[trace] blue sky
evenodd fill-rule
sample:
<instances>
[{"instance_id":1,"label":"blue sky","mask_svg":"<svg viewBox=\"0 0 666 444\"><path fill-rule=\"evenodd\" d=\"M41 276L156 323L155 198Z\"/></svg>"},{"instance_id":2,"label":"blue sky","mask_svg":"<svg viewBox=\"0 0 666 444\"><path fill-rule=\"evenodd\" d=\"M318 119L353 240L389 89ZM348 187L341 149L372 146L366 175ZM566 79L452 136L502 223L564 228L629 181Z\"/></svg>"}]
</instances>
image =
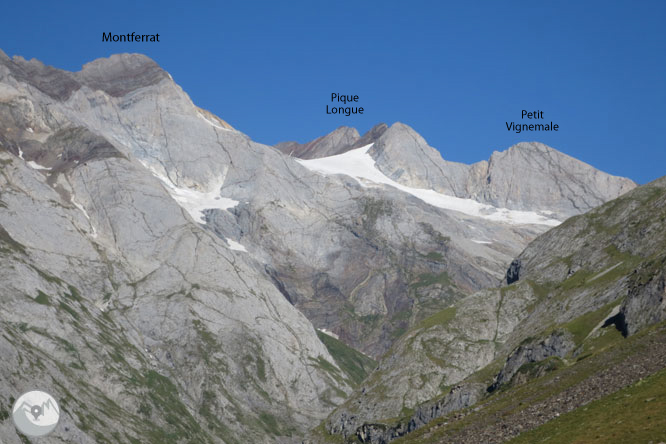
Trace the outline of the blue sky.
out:
<instances>
[{"instance_id":1,"label":"blue sky","mask_svg":"<svg viewBox=\"0 0 666 444\"><path fill-rule=\"evenodd\" d=\"M271 144L287 140L308 141L343 125L354 126L362 133L378 122L403 122L413 127L448 160L471 163L518 142L539 140L610 173L627 176L642 184L666 174L666 1L574 1L570 2L496 1L443 2L367 1L165 2L111 1L5 2L0 20L0 46L7 54L39 59L60 68L77 71L86 61L120 52L141 52L153 58L173 76L197 105L210 110L259 142ZM561 129L556 133L534 132L517 134L506 130L505 121L521 123L521 109L544 111L544 121L557 123ZM352 116L326 115L325 108L333 92L358 95L365 114ZM102 43L102 32L160 34L160 43Z\"/></svg>"}]
</instances>

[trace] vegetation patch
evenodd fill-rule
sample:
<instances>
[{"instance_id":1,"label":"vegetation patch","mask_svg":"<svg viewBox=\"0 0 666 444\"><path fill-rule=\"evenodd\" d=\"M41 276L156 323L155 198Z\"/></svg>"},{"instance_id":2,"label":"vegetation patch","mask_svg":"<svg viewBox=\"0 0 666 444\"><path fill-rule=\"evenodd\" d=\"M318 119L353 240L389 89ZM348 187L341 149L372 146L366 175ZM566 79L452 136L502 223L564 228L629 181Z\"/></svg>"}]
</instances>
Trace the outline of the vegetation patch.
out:
<instances>
[{"instance_id":1,"label":"vegetation patch","mask_svg":"<svg viewBox=\"0 0 666 444\"><path fill-rule=\"evenodd\" d=\"M362 218L363 228L368 231L374 230L377 220L382 216L392 214L392 209L391 202L381 199L367 198L363 199Z\"/></svg>"},{"instance_id":2,"label":"vegetation patch","mask_svg":"<svg viewBox=\"0 0 666 444\"><path fill-rule=\"evenodd\" d=\"M33 300L36 302L40 304L50 306L51 304L50 302L50 298L44 293L43 292L38 290L38 296Z\"/></svg>"},{"instance_id":3,"label":"vegetation patch","mask_svg":"<svg viewBox=\"0 0 666 444\"><path fill-rule=\"evenodd\" d=\"M326 347L338 366L348 377L352 382L354 387L358 386L377 365L376 361L356 350L352 348L335 338L317 330L317 334L319 338Z\"/></svg>"},{"instance_id":4,"label":"vegetation patch","mask_svg":"<svg viewBox=\"0 0 666 444\"><path fill-rule=\"evenodd\" d=\"M4 228L0 225L0 243L5 245L10 251L18 252L22 254L26 254L26 250L24 246L20 243L14 240Z\"/></svg>"},{"instance_id":5,"label":"vegetation patch","mask_svg":"<svg viewBox=\"0 0 666 444\"><path fill-rule=\"evenodd\" d=\"M452 281L451 281L450 277L446 271L443 271L439 273L425 273L418 275L416 280L410 285L412 288L417 289L422 287L426 287L437 284L444 286L451 285Z\"/></svg>"},{"instance_id":6,"label":"vegetation patch","mask_svg":"<svg viewBox=\"0 0 666 444\"><path fill-rule=\"evenodd\" d=\"M583 342L595 327L608 315L614 305L618 305L618 301L604 306L597 310L586 313L571 321L563 325L562 327L573 334L576 345L582 344Z\"/></svg>"},{"instance_id":7,"label":"vegetation patch","mask_svg":"<svg viewBox=\"0 0 666 444\"><path fill-rule=\"evenodd\" d=\"M428 329L437 325L445 325L452 321L455 317L456 311L456 307L452 306L441 311L423 320L416 325L414 329Z\"/></svg>"}]
</instances>

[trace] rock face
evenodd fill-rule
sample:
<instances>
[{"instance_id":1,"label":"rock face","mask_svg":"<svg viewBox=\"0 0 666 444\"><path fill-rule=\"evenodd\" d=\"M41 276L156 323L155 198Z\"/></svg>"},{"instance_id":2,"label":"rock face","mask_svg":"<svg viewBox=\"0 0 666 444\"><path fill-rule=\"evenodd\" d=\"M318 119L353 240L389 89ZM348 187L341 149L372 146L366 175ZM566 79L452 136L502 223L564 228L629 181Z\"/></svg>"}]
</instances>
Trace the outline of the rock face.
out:
<instances>
[{"instance_id":1,"label":"rock face","mask_svg":"<svg viewBox=\"0 0 666 444\"><path fill-rule=\"evenodd\" d=\"M511 334L541 294L523 283L523 269L516 289L478 291L502 281L508 264L530 241L553 225L544 202L554 203L553 217L581 196L588 203L625 190L611 177L605 190L582 186L571 193L564 189L530 205L531 194L517 191L524 213L479 203L498 199L490 192L471 200L469 176L484 177L483 168L447 162L409 127L378 125L361 138L354 129L342 128L308 146L288 148L316 159L366 149L374 161L368 171L376 180L323 172L294 157L256 143L214 115L195 106L170 75L145 56L127 53L87 63L80 72L72 73L0 53L0 273L3 282L2 319L0 402L2 413L21 392L34 388L35 381L62 401L64 426L44 442L281 442L304 434L344 401L355 385L342 343L326 347L312 326L335 333L343 342L377 358L393 347L376 374L389 374L385 382L371 379L364 385L370 398L388 384L388 397L373 410L366 404L349 424L401 410L403 401L413 408L441 393L443 385L454 385L498 356L497 347L517 346ZM21 442L7 421L0 426L2 442ZM464 364L439 359L447 352ZM538 266L524 253L527 270ZM547 174L566 174L564 164Z\"/></svg>"},{"instance_id":2,"label":"rock face","mask_svg":"<svg viewBox=\"0 0 666 444\"><path fill-rule=\"evenodd\" d=\"M520 275L521 261L520 259L514 259L511 263L507 271L506 276L506 280L507 286L519 280Z\"/></svg>"},{"instance_id":3,"label":"rock face","mask_svg":"<svg viewBox=\"0 0 666 444\"><path fill-rule=\"evenodd\" d=\"M635 334L643 328L650 325L666 319L666 256L644 265L636 269L631 279L627 297L623 303L619 313L621 320L620 328L625 335Z\"/></svg>"},{"instance_id":4,"label":"rock face","mask_svg":"<svg viewBox=\"0 0 666 444\"><path fill-rule=\"evenodd\" d=\"M209 204L205 192L228 167L226 154L217 143L216 131L227 132L247 147L247 138L204 118L166 74L155 75L153 63L142 57L116 57L87 65L81 73L73 74L50 70L35 62L0 60L0 272L3 288L0 348L2 352L0 397L3 413L20 393L39 386L55 395L63 408L62 426L43 442L237 442L275 442L281 437L303 433L343 400L351 386L308 320L284 298L256 260L198 223L198 207L216 207L214 196ZM187 124L216 150L209 170L184 166L184 171L198 171L194 177L178 170L188 155L184 142L189 135L169 137ZM22 442L10 422L4 421L0 434L3 443ZM175 181L167 182L155 171L169 155L166 145L178 155L160 171ZM200 180L198 187L180 188L174 184L193 183ZM119 124L105 126L104 121L110 114ZM132 131L135 126L149 127L149 132ZM173 122L165 134L160 122ZM179 105L185 107L185 117L176 112ZM279 169L281 155L273 154Z\"/></svg>"},{"instance_id":5,"label":"rock face","mask_svg":"<svg viewBox=\"0 0 666 444\"><path fill-rule=\"evenodd\" d=\"M535 203L559 215L570 216L587 211L636 187L632 181L606 174L580 161L555 150L541 143L520 143L503 152L494 152L488 161L487 168L480 181L470 185L470 193L483 201L497 206L515 209L526 209L532 207Z\"/></svg>"},{"instance_id":6,"label":"rock face","mask_svg":"<svg viewBox=\"0 0 666 444\"><path fill-rule=\"evenodd\" d=\"M285 142L275 145L275 148L287 155L303 159L308 159L331 156L345 152L352 148L356 142L360 139L360 135L356 129L348 127L340 127L329 134L302 145L295 142Z\"/></svg>"},{"instance_id":7,"label":"rock face","mask_svg":"<svg viewBox=\"0 0 666 444\"><path fill-rule=\"evenodd\" d=\"M563 358L576 347L571 334L566 331L562 330L555 332L543 340L520 346L513 352L509 356L501 371L497 375L493 384L488 390L493 391L497 389L505 383L511 380L521 367L527 364L539 362L551 357L556 357Z\"/></svg>"},{"instance_id":8,"label":"rock face","mask_svg":"<svg viewBox=\"0 0 666 444\"><path fill-rule=\"evenodd\" d=\"M455 387L443 398L435 402L420 406L412 416L404 421L394 426L387 426L383 424L364 424L356 430L356 437L361 443L386 444L398 438L406 435L418 429L432 421L449 413L466 408L476 403L481 398L484 387L478 384L463 384Z\"/></svg>"}]
</instances>

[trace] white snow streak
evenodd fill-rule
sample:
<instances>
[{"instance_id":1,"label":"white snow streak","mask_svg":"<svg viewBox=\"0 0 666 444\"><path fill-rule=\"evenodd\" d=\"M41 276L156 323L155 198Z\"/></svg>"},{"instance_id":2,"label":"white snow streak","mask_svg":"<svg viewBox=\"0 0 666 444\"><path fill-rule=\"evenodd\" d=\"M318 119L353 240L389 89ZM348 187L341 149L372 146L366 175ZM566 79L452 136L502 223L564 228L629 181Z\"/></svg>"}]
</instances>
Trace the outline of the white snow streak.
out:
<instances>
[{"instance_id":1,"label":"white snow streak","mask_svg":"<svg viewBox=\"0 0 666 444\"><path fill-rule=\"evenodd\" d=\"M229 249L236 251L238 251L247 252L246 248L241 244L229 238L225 238L229 246Z\"/></svg>"},{"instance_id":2,"label":"white snow streak","mask_svg":"<svg viewBox=\"0 0 666 444\"><path fill-rule=\"evenodd\" d=\"M172 197L181 207L187 211L194 220L202 223L206 223L204 214L204 210L209 209L220 209L227 210L236 206L239 202L232 199L221 197L219 193L224 181L222 180L212 186L210 191L203 192L186 188L177 187L170 179L145 162L140 162L156 177L164 184L167 190Z\"/></svg>"},{"instance_id":3,"label":"white snow streak","mask_svg":"<svg viewBox=\"0 0 666 444\"><path fill-rule=\"evenodd\" d=\"M199 116L201 118L209 124L216 128L226 131L234 131L232 130L224 127L220 125L214 121L210 119L200 112L198 110L197 113Z\"/></svg>"},{"instance_id":4,"label":"white snow streak","mask_svg":"<svg viewBox=\"0 0 666 444\"><path fill-rule=\"evenodd\" d=\"M51 168L49 167L45 167L36 163L37 162L31 161L27 161L27 165L36 170L51 170Z\"/></svg>"},{"instance_id":5,"label":"white snow streak","mask_svg":"<svg viewBox=\"0 0 666 444\"><path fill-rule=\"evenodd\" d=\"M320 328L322 329L316 329L323 333L334 338L339 340L339 336L331 331L328 330L324 328Z\"/></svg>"},{"instance_id":6,"label":"white snow streak","mask_svg":"<svg viewBox=\"0 0 666 444\"><path fill-rule=\"evenodd\" d=\"M33 169L38 170L51 170L51 168L47 167L45 167L33 161L26 161L27 165ZM25 161L26 160L24 157L24 153L19 144L18 149L18 154L20 159Z\"/></svg>"},{"instance_id":7,"label":"white snow streak","mask_svg":"<svg viewBox=\"0 0 666 444\"><path fill-rule=\"evenodd\" d=\"M326 175L342 174L353 177L363 186L379 184L385 184L412 195L429 204L436 207L460 212L465 214L498 222L513 224L536 224L552 226L560 225L561 221L550 219L531 211L510 210L505 208L498 208L469 199L459 198L439 193L433 190L413 188L397 183L386 176L376 168L374 159L368 154L371 144L339 155L309 160L296 159L300 164L313 171Z\"/></svg>"},{"instance_id":8,"label":"white snow streak","mask_svg":"<svg viewBox=\"0 0 666 444\"><path fill-rule=\"evenodd\" d=\"M473 242L479 244L492 244L492 241L487 241L481 240L469 239Z\"/></svg>"},{"instance_id":9,"label":"white snow streak","mask_svg":"<svg viewBox=\"0 0 666 444\"><path fill-rule=\"evenodd\" d=\"M97 238L97 233L95 228L92 223L91 219L89 215L83 206L75 200L74 196L72 194L71 200L72 204L76 206L82 212L89 223L92 231L91 230L91 235L93 238Z\"/></svg>"}]
</instances>

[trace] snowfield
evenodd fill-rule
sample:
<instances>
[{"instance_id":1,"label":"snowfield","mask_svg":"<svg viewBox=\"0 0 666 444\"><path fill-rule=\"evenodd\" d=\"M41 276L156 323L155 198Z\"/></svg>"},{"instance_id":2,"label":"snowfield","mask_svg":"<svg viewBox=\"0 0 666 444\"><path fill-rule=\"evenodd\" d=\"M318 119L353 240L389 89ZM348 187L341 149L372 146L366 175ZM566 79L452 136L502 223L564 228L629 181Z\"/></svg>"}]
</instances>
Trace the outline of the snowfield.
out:
<instances>
[{"instance_id":1,"label":"snowfield","mask_svg":"<svg viewBox=\"0 0 666 444\"><path fill-rule=\"evenodd\" d=\"M408 187L393 181L376 168L374 160L368 152L372 144L340 154L328 157L308 160L296 159L300 164L314 172L327 175L343 174L354 178L363 186L387 185L414 196L431 205L440 208L460 212L472 216L494 221L517 225L530 224L553 226L559 225L561 221L549 218L532 211L522 211L499 208L470 199L464 199L439 193L433 190Z\"/></svg>"},{"instance_id":2,"label":"snowfield","mask_svg":"<svg viewBox=\"0 0 666 444\"><path fill-rule=\"evenodd\" d=\"M202 223L206 223L204 214L204 210L209 209L220 209L227 210L236 206L239 202L233 199L225 198L220 196L220 190L223 184L223 181L211 187L211 191L199 191L186 188L177 187L169 178L144 161L140 162L156 177L164 184L167 190L172 197L182 208L186 210L195 221Z\"/></svg>"}]
</instances>

